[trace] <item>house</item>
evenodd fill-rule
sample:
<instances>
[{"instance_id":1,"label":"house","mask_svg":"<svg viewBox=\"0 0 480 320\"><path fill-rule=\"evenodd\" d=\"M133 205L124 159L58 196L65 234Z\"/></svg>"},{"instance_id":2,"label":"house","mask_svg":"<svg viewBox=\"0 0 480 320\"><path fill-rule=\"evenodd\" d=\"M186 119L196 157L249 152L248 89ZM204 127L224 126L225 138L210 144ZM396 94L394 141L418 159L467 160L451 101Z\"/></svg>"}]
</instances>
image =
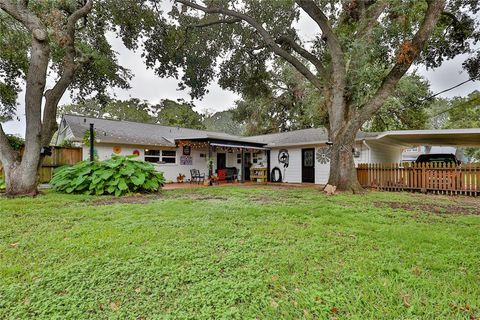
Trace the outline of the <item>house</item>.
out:
<instances>
[{"instance_id":1,"label":"house","mask_svg":"<svg viewBox=\"0 0 480 320\"><path fill-rule=\"evenodd\" d=\"M213 161L213 169L236 168L240 180L249 180L250 168L266 168L269 175L274 168L278 168L284 182L326 184L329 174L329 144L327 132L324 128L314 128L248 137L241 137L223 133L134 122L102 119L73 115L63 115L57 137L57 145L67 140L82 144L84 160L89 158L89 146L82 143L91 123L94 127L95 135L94 154L101 160L107 159L113 155L137 155L140 159L153 163L158 170L163 172L167 181L175 181L178 174L184 174L189 179L191 169L197 169L204 173L208 173L208 160ZM418 145L480 146L480 128L473 129L423 130L413 130L378 132L359 132L356 137L355 145L352 150L356 164L363 163L383 163L402 162L402 150Z\"/></svg>"}]
</instances>

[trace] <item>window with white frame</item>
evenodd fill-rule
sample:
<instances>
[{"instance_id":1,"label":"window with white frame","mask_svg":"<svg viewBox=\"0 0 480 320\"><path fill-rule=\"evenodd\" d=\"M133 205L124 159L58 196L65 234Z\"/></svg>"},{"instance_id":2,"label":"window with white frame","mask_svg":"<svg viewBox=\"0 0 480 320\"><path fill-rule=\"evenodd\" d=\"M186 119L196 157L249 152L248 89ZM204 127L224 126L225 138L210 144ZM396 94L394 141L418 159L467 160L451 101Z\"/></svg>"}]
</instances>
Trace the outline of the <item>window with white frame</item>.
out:
<instances>
[{"instance_id":1,"label":"window with white frame","mask_svg":"<svg viewBox=\"0 0 480 320\"><path fill-rule=\"evenodd\" d=\"M162 162L164 163L175 164L176 162L176 150L162 150Z\"/></svg>"},{"instance_id":2,"label":"window with white frame","mask_svg":"<svg viewBox=\"0 0 480 320\"><path fill-rule=\"evenodd\" d=\"M165 150L145 149L144 152L144 160L148 162L155 163L162 163L175 164L176 162L176 150Z\"/></svg>"}]
</instances>

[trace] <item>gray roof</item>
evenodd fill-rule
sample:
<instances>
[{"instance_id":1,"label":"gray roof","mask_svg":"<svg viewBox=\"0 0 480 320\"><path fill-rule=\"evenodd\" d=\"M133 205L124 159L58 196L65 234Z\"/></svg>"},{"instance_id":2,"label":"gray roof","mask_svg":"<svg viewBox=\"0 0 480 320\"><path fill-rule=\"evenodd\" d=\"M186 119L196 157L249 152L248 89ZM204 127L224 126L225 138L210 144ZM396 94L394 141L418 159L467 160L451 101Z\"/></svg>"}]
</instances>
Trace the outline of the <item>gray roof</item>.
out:
<instances>
[{"instance_id":1,"label":"gray roof","mask_svg":"<svg viewBox=\"0 0 480 320\"><path fill-rule=\"evenodd\" d=\"M89 124L93 122L96 134L96 138L99 142L108 143L114 143L163 146L175 146L175 139L217 139L243 142L243 138L223 133L183 128L128 121L123 121L107 119L103 119L74 115L64 115L64 119L71 130L75 141L82 141L86 131L89 130Z\"/></svg>"},{"instance_id":2,"label":"gray roof","mask_svg":"<svg viewBox=\"0 0 480 320\"><path fill-rule=\"evenodd\" d=\"M309 128L307 129L297 130L293 131L270 134L263 135L253 136L246 138L248 141L257 142L262 142L272 147L277 146L300 145L324 143L328 141L328 133L326 128ZM358 132L356 139L359 140L376 137L380 134L379 133L373 132Z\"/></svg>"},{"instance_id":3,"label":"gray roof","mask_svg":"<svg viewBox=\"0 0 480 320\"><path fill-rule=\"evenodd\" d=\"M260 135L248 137L242 137L224 133L143 123L138 122L103 119L74 115L65 115L64 120L72 132L74 141L82 141L85 133L89 128L89 124L93 122L96 133L96 138L99 142L121 144L161 146L175 146L175 140L183 140L204 139L230 141L251 146L256 144L268 147L274 147L322 144L328 141L328 134L326 128L312 128L279 133ZM450 130L410 130L379 132L357 132L356 140L367 140L399 145L425 144L458 145L479 145L480 129L454 129Z\"/></svg>"}]
</instances>

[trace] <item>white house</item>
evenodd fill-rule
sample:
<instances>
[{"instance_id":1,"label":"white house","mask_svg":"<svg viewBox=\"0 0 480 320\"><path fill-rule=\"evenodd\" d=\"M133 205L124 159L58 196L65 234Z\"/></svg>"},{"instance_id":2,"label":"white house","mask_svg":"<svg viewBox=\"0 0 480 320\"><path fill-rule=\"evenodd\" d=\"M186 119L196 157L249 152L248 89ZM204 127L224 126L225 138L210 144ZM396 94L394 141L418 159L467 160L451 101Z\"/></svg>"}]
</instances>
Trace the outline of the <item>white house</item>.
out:
<instances>
[{"instance_id":1,"label":"white house","mask_svg":"<svg viewBox=\"0 0 480 320\"><path fill-rule=\"evenodd\" d=\"M235 136L223 133L125 121L112 120L70 115L64 115L58 133L57 144L61 144L65 139L81 144L92 123L95 131L95 140L94 153L101 161L115 155L127 155L136 154L141 159L153 163L159 171L163 171L167 181L175 181L178 174L183 174L190 179L190 169L197 169L204 173L208 172L208 160L212 159L214 171L226 168L236 168L240 180L249 180L250 168L260 167L266 168L269 175L274 168L278 168L284 182L326 184L329 173L329 148L327 131L322 128L312 128L288 132L248 137ZM475 129L413 130L378 132L358 132L353 150L355 163L389 163L402 161L402 150L416 145L473 146L480 146L480 128ZM90 154L88 145L83 144L83 158L88 159Z\"/></svg>"}]
</instances>

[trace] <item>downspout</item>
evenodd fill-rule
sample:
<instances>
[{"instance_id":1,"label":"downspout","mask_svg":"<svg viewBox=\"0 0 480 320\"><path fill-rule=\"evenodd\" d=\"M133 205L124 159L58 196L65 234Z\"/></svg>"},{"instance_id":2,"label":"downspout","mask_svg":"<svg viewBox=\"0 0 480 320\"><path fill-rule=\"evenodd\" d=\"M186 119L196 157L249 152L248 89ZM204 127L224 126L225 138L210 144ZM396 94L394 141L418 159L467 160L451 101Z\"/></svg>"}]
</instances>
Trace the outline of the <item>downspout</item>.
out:
<instances>
[{"instance_id":1,"label":"downspout","mask_svg":"<svg viewBox=\"0 0 480 320\"><path fill-rule=\"evenodd\" d=\"M363 140L362 141L363 145L365 145L365 147L366 147L368 151L367 156L367 163L370 163L370 159L371 159L370 155L371 153L371 149L369 145L367 143L365 139Z\"/></svg>"}]
</instances>

